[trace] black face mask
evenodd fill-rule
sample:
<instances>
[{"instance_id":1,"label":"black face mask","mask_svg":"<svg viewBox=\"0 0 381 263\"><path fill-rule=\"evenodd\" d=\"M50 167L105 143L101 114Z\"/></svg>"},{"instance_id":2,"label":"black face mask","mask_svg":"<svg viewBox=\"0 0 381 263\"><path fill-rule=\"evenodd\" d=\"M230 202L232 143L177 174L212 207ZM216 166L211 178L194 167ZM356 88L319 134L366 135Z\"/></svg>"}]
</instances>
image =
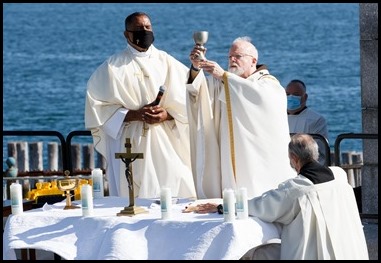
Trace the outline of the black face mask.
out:
<instances>
[{"instance_id":1,"label":"black face mask","mask_svg":"<svg viewBox=\"0 0 381 263\"><path fill-rule=\"evenodd\" d=\"M144 49L149 48L154 41L154 36L152 31L149 31L144 30L140 31L130 31L133 35L132 43Z\"/></svg>"}]
</instances>

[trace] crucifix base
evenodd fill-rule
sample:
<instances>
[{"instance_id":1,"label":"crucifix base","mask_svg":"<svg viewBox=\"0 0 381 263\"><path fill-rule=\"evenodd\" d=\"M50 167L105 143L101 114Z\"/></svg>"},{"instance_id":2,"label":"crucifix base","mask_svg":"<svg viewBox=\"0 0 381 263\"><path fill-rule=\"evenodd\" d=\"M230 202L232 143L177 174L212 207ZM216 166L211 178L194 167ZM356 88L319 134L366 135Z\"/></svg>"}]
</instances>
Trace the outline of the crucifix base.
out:
<instances>
[{"instance_id":1,"label":"crucifix base","mask_svg":"<svg viewBox=\"0 0 381 263\"><path fill-rule=\"evenodd\" d=\"M129 206L127 207L126 207L118 213L117 212L117 216L132 216L138 214L144 213L148 213L149 212L145 209L141 207L135 206Z\"/></svg>"}]
</instances>

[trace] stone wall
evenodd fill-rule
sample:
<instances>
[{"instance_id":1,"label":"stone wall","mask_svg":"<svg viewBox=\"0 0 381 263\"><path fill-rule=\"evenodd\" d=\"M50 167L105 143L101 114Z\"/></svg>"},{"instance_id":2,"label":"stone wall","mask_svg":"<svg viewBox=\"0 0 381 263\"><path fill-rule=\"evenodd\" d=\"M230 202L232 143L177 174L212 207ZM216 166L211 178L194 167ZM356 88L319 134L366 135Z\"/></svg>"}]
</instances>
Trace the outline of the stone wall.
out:
<instances>
[{"instance_id":1,"label":"stone wall","mask_svg":"<svg viewBox=\"0 0 381 263\"><path fill-rule=\"evenodd\" d=\"M378 134L378 4L374 3L360 3L360 51L361 73L361 92L362 114L362 133L369 133ZM378 141L370 140L364 140L363 147L363 156L364 166L362 172L362 191L363 213L378 214Z\"/></svg>"},{"instance_id":2,"label":"stone wall","mask_svg":"<svg viewBox=\"0 0 381 263\"><path fill-rule=\"evenodd\" d=\"M360 51L361 73L361 92L362 114L362 133L378 134L378 3L360 3L359 9L360 13ZM378 214L378 140L363 140L363 158L362 179L362 209L364 214ZM378 260L378 218L375 220L363 220L365 234L369 253L369 259L374 260Z\"/></svg>"}]
</instances>

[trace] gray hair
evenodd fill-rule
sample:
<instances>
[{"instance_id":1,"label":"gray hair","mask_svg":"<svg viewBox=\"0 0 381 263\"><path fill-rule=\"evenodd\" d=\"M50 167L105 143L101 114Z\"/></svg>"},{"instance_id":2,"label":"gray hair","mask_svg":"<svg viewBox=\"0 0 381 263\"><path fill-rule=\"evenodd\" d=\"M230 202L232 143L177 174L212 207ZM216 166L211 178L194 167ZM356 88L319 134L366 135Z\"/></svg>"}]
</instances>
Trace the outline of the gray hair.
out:
<instances>
[{"instance_id":1,"label":"gray hair","mask_svg":"<svg viewBox=\"0 0 381 263\"><path fill-rule=\"evenodd\" d=\"M319 154L318 150L318 146L317 142L313 139L313 137L307 134L297 133L292 136L288 146L289 153L292 154L296 155L300 160L302 164L304 164L311 161L318 161Z\"/></svg>"}]
</instances>

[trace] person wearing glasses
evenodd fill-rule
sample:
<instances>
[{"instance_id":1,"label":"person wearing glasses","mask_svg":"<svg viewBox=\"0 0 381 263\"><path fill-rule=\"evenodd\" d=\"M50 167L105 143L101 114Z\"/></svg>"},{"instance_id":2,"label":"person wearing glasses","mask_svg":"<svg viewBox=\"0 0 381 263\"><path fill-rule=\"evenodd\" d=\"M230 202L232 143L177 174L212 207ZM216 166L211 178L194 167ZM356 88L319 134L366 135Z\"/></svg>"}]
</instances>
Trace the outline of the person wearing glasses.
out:
<instances>
[{"instance_id":1,"label":"person wearing glasses","mask_svg":"<svg viewBox=\"0 0 381 263\"><path fill-rule=\"evenodd\" d=\"M127 44L124 49L113 55L97 68L88 81L87 85L85 119L86 129L91 130L95 147L105 158L107 162L106 175L108 180L110 196L118 196L129 197L129 188L133 186L135 197L146 198L158 198L162 187L170 187L172 196L187 198L194 198L196 194L191 170L189 138L185 100L185 86L188 79L189 68L164 51L158 49L153 45L154 39L154 33L150 17L144 12L135 12L126 17L124 34ZM129 138L131 143L130 153L143 153L143 158L131 159L133 181L128 184L125 171L127 163L115 158L115 153L126 153L126 138Z\"/></svg>"},{"instance_id":2,"label":"person wearing glasses","mask_svg":"<svg viewBox=\"0 0 381 263\"><path fill-rule=\"evenodd\" d=\"M221 198L223 190L229 188L236 190L242 187L247 188L248 199L261 195L264 192L275 187L284 180L296 176L290 165L287 152L287 148L290 138L287 117L287 100L285 91L277 79L270 74L266 65L258 64L258 52L248 36L236 38L232 43L228 55L228 70L226 71L213 60L199 60L198 55L206 53L206 48L201 48L196 44L190 54L191 67L187 87L187 100L189 127L190 131L192 169L198 198Z\"/></svg>"}]
</instances>

